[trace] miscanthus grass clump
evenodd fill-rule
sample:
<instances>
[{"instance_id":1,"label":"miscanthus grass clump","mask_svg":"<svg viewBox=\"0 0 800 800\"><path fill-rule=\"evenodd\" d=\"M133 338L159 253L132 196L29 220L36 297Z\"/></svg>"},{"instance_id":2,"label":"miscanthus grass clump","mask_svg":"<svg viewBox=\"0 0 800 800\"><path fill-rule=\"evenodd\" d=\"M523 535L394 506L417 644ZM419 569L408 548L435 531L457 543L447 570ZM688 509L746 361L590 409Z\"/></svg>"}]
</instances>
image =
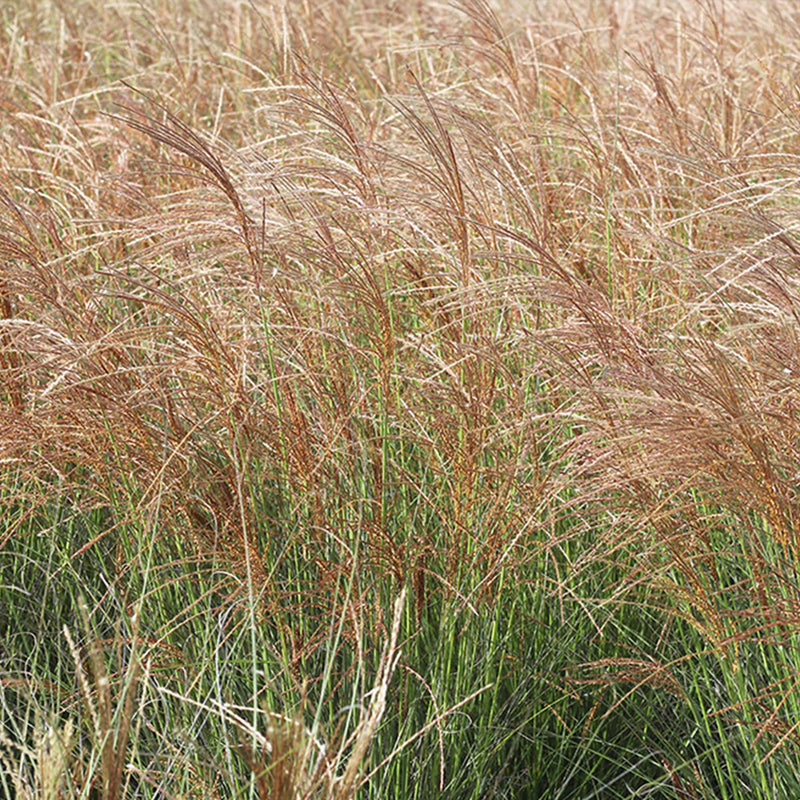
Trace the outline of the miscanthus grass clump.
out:
<instances>
[{"instance_id":1,"label":"miscanthus grass clump","mask_svg":"<svg viewBox=\"0 0 800 800\"><path fill-rule=\"evenodd\" d=\"M772 798L800 796L798 489L800 482L800 196L797 11L792 3L676 0L669 3L356 2L58 3L17 0L0 10L0 792L8 798L603 798Z\"/></svg>"}]
</instances>

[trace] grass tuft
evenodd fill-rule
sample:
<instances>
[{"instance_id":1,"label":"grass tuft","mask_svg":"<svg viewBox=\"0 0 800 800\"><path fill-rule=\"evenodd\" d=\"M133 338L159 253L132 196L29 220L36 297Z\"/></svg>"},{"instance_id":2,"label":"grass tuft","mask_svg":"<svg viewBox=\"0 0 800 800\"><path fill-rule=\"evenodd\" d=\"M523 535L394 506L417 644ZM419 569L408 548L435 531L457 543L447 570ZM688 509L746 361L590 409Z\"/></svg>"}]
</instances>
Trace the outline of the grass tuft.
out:
<instances>
[{"instance_id":1,"label":"grass tuft","mask_svg":"<svg viewBox=\"0 0 800 800\"><path fill-rule=\"evenodd\" d=\"M687 0L666 8L630 3L552 2L544 10L513 2L310 3L149 5L21 2L0 10L0 680L0 786L6 796L37 798L574 798L770 798L798 796L798 464L798 246L794 10L785 0L723 4Z\"/></svg>"}]
</instances>

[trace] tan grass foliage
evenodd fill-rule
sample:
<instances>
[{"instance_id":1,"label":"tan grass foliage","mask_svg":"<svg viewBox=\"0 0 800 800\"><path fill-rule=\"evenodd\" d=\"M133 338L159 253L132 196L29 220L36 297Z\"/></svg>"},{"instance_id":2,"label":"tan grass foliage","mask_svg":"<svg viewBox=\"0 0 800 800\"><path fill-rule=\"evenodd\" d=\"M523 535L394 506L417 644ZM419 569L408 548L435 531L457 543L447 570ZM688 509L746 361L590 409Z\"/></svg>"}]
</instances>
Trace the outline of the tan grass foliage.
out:
<instances>
[{"instance_id":1,"label":"tan grass foliage","mask_svg":"<svg viewBox=\"0 0 800 800\"><path fill-rule=\"evenodd\" d=\"M56 726L41 724L36 733L34 746L32 750L11 740L0 731L0 762L8 775L17 797L21 800L56 800L65 796L66 786L66 779L73 767L74 730L71 722L67 721L61 729Z\"/></svg>"},{"instance_id":2,"label":"tan grass foliage","mask_svg":"<svg viewBox=\"0 0 800 800\"><path fill-rule=\"evenodd\" d=\"M576 567L638 551L616 598L647 588L733 659L742 637L797 630L800 602L790 565L797 556L800 381L797 191L800 133L791 2L458 3L286 2L255 4L226 0L213 4L15 3L3 8L0 50L0 468L5 485L19 485L17 526L64 492L86 508L112 509L109 533L137 520L151 536L176 537L201 557L220 557L232 576L230 591L257 597L261 619L285 629L299 659L305 646L291 620L303 608L326 624L338 575L357 574L361 583L343 612L356 628L387 580L411 589L420 622L430 594L442 592L472 607L490 599L503 569L525 580L528 555L563 544L559 519L578 520L569 536L593 535ZM275 575L295 558L315 566L317 579L302 599L284 595ZM723 590L714 581L720 557L745 561L758 580ZM672 683L655 661L618 664L629 681ZM711 530L731 544L725 554L709 544ZM119 763L103 779L118 784ZM733 613L724 598L744 597Z\"/></svg>"}]
</instances>

